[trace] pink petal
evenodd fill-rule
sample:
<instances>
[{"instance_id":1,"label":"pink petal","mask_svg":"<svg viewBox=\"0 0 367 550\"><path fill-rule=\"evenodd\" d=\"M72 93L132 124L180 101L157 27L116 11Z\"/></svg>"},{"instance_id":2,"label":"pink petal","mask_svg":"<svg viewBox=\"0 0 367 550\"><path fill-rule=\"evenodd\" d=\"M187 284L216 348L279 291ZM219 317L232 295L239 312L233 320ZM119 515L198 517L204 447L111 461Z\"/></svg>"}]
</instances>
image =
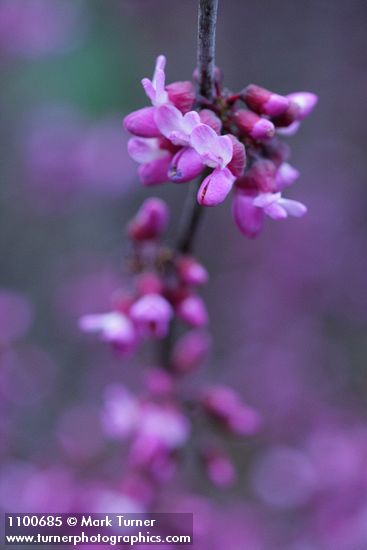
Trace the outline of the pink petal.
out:
<instances>
[{"instance_id":1,"label":"pink petal","mask_svg":"<svg viewBox=\"0 0 367 550\"><path fill-rule=\"evenodd\" d=\"M262 208L264 208L275 202L277 202L281 197L281 192L275 193L267 192L269 193L262 193L257 196L253 201L255 206Z\"/></svg>"},{"instance_id":2,"label":"pink petal","mask_svg":"<svg viewBox=\"0 0 367 550\"><path fill-rule=\"evenodd\" d=\"M212 128L205 124L199 124L193 131L190 137L191 144L194 149L201 155L205 154L213 147L218 136Z\"/></svg>"},{"instance_id":3,"label":"pink petal","mask_svg":"<svg viewBox=\"0 0 367 550\"><path fill-rule=\"evenodd\" d=\"M131 138L128 142L128 146L127 146L130 157L138 163L143 164L150 162L158 158L166 156L167 154L169 155L168 151L160 149L158 140L154 138Z\"/></svg>"},{"instance_id":4,"label":"pink petal","mask_svg":"<svg viewBox=\"0 0 367 550\"><path fill-rule=\"evenodd\" d=\"M260 232L262 228L264 220L264 213L262 209L255 206L254 203L254 196L246 193L237 192L235 195L232 209L235 222L241 232L250 238L256 237Z\"/></svg>"},{"instance_id":5,"label":"pink petal","mask_svg":"<svg viewBox=\"0 0 367 550\"><path fill-rule=\"evenodd\" d=\"M168 175L168 171L170 166L171 160L171 155L167 155L167 156L154 160L146 164L140 166L138 170L139 176L142 183L147 186L152 185L160 184L169 181Z\"/></svg>"},{"instance_id":6,"label":"pink petal","mask_svg":"<svg viewBox=\"0 0 367 550\"><path fill-rule=\"evenodd\" d=\"M277 220L286 218L288 215L287 210L278 202L274 202L269 205L265 207L264 206L264 211L267 215L273 219Z\"/></svg>"},{"instance_id":7,"label":"pink petal","mask_svg":"<svg viewBox=\"0 0 367 550\"><path fill-rule=\"evenodd\" d=\"M284 198L280 199L279 204L286 210L288 214L297 217L302 217L307 211L307 207L302 203L294 200L286 199L282 199Z\"/></svg>"},{"instance_id":8,"label":"pink petal","mask_svg":"<svg viewBox=\"0 0 367 550\"><path fill-rule=\"evenodd\" d=\"M207 206L214 206L223 202L231 190L235 179L232 173L226 168L222 170L216 168L210 175L205 178L200 187L197 195L197 199L200 204Z\"/></svg>"}]
</instances>

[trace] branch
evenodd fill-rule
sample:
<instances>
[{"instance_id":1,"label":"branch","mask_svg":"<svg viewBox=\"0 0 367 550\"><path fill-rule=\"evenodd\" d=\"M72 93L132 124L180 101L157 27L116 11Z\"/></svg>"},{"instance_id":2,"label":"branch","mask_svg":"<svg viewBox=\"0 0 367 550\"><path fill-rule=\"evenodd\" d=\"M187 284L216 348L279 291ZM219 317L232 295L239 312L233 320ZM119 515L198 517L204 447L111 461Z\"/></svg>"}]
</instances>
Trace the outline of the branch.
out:
<instances>
[{"instance_id":1,"label":"branch","mask_svg":"<svg viewBox=\"0 0 367 550\"><path fill-rule=\"evenodd\" d=\"M198 44L197 59L199 75L199 91L200 95L209 100L213 99L214 81L215 57L215 40L216 24L218 4L218 0L199 0L198 25Z\"/></svg>"},{"instance_id":2,"label":"branch","mask_svg":"<svg viewBox=\"0 0 367 550\"><path fill-rule=\"evenodd\" d=\"M199 95L211 102L213 98L214 84L215 54L215 38L218 0L199 0L198 19L198 33L197 52L198 74L198 89ZM196 187L189 191L184 211L182 227L178 241L177 248L178 252L189 253L192 249L204 208L197 203L196 196Z\"/></svg>"}]
</instances>

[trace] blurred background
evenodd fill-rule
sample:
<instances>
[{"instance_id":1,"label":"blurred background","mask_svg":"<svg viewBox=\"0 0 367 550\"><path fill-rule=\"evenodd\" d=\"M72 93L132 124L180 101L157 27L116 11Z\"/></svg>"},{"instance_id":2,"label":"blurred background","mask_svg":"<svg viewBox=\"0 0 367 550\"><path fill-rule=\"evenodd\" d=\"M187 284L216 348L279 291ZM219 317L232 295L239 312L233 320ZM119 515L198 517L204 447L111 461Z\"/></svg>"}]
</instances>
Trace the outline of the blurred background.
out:
<instances>
[{"instance_id":1,"label":"blurred background","mask_svg":"<svg viewBox=\"0 0 367 550\"><path fill-rule=\"evenodd\" d=\"M367 91L366 27L367 5L363 0L246 1L230 0L220 2L217 35L217 64L223 69L226 85L236 92L252 82L283 94L304 90L319 94L319 106L292 140L292 164L301 171L301 178L289 195L308 204L309 214L304 218L268 223L258 240L246 240L231 221L230 202L206 212L196 251L212 276L204 293L209 309L214 345L212 354L199 379L232 384L264 417L264 430L255 440L231 444L240 478L231 489L213 489L194 465L167 493L165 507L193 511L201 519L195 547L258 550L360 550L367 545L367 378L364 372L367 354L367 250L366 183L367 172L365 106ZM12 511L90 509L125 508L127 498L120 481L124 465L124 446L106 442L99 420L103 388L114 381L137 387L140 379L138 360L121 361L104 346L78 333L77 320L83 313L107 311L113 292L123 284L123 262L127 249L123 226L151 191L139 185L134 163L128 158L122 116L147 104L139 79L151 76L157 54L167 55L167 82L190 79L196 62L196 0L0 0L0 248L1 252L0 327L0 510ZM170 237L175 237L186 186L166 185L154 189L154 195L165 199L173 210ZM227 530L216 531L219 517Z\"/></svg>"}]
</instances>

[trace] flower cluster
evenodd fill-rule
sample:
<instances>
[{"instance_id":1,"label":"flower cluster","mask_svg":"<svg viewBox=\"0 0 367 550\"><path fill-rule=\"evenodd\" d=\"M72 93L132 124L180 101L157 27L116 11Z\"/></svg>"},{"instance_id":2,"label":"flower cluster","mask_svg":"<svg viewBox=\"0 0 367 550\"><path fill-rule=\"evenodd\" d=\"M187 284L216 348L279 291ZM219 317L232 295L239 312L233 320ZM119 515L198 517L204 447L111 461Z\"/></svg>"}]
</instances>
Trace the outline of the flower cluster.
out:
<instances>
[{"instance_id":1,"label":"flower cluster","mask_svg":"<svg viewBox=\"0 0 367 550\"><path fill-rule=\"evenodd\" d=\"M246 437L257 432L260 425L259 413L243 403L239 395L227 386L213 386L200 388L186 396L178 383L184 375L191 374L201 367L208 355L211 343L210 338L205 328L208 322L208 313L198 290L208 279L208 273L194 256L174 251L161 243L169 220L168 206L159 198L150 198L145 201L128 225L128 234L132 244L132 253L129 263L133 283L132 287L114 294L112 311L100 314L85 315L79 320L82 331L96 333L120 353L126 354L136 350L146 339L163 340L163 362L160 368L154 366L147 369L143 391L135 395L119 383L107 388L102 416L104 431L109 438L129 441L129 475L146 478L155 486L170 478L177 469L178 462L193 430L193 420L199 418L229 435ZM235 469L223 445L211 437L195 449L209 479L216 485L225 487L236 479ZM180 321L183 326L172 325L173 320ZM187 327L175 337L176 329ZM172 335L172 345L165 337Z\"/></svg>"},{"instance_id":2,"label":"flower cluster","mask_svg":"<svg viewBox=\"0 0 367 550\"><path fill-rule=\"evenodd\" d=\"M318 96L305 91L282 96L252 84L238 94L233 94L221 87L220 76L216 82L216 95L211 103L203 98L196 99L194 84L188 81L165 84L165 57L161 55L157 59L153 80L143 79L142 85L153 106L140 109L127 115L124 120L124 127L135 136L129 140L128 149L130 156L140 164L139 175L143 185L153 185L171 181L175 183L189 182L201 175L202 180L197 193L197 201L204 206L214 206L223 202L234 187L233 216L240 230L249 237L254 237L260 232L266 215L274 219L283 219L289 215L302 216L307 210L302 203L282 197L282 190L296 182L299 172L288 163L289 151L287 146L279 140L279 135L296 133L301 121L313 110Z\"/></svg>"},{"instance_id":3,"label":"flower cluster","mask_svg":"<svg viewBox=\"0 0 367 550\"><path fill-rule=\"evenodd\" d=\"M101 314L84 315L79 322L83 331L99 333L102 339L109 342L123 353L133 351L139 343L149 338L162 339L166 337L174 317L182 321L193 330L203 329L208 324L208 314L203 300L198 294L198 288L208 280L208 272L192 255L178 254L161 245L160 241L169 221L169 211L165 202L157 198L151 198L146 200L128 226L128 233L133 245L134 253L130 261L133 274L133 288L122 291L113 298L113 311ZM208 336L194 332L185 335L185 348L190 350L189 356L207 346ZM182 370L188 362L181 344L175 352L173 358L178 370Z\"/></svg>"}]
</instances>

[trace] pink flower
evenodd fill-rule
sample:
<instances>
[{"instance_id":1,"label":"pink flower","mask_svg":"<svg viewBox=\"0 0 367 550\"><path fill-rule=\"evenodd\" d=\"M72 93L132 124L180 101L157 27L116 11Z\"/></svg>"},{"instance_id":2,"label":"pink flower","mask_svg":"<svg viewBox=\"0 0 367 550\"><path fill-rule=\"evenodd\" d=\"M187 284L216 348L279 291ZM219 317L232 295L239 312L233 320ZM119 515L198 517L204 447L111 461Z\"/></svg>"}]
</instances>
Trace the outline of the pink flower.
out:
<instances>
[{"instance_id":1,"label":"pink flower","mask_svg":"<svg viewBox=\"0 0 367 550\"><path fill-rule=\"evenodd\" d=\"M312 112L316 105L318 101L317 95L309 92L298 92L292 93L287 95L287 97L290 101L295 103L299 108L297 120L302 120L306 117Z\"/></svg>"},{"instance_id":2,"label":"pink flower","mask_svg":"<svg viewBox=\"0 0 367 550\"><path fill-rule=\"evenodd\" d=\"M129 351L135 346L137 339L136 331L130 319L125 315L119 312L111 312L103 314L91 314L80 317L79 324L80 329L86 332L99 333L102 340L116 345L120 351Z\"/></svg>"},{"instance_id":3,"label":"pink flower","mask_svg":"<svg viewBox=\"0 0 367 550\"><path fill-rule=\"evenodd\" d=\"M173 158L169 170L168 175L170 180L176 183L181 183L191 181L201 174L200 173L205 169L200 157L196 151L190 147L184 147L179 150Z\"/></svg>"},{"instance_id":4,"label":"pink flower","mask_svg":"<svg viewBox=\"0 0 367 550\"><path fill-rule=\"evenodd\" d=\"M205 391L202 397L202 404L207 413L226 427L231 433L239 435L250 435L257 432L261 423L259 414L254 409L243 403L239 395L232 389L226 386L217 385L212 387Z\"/></svg>"},{"instance_id":5,"label":"pink flower","mask_svg":"<svg viewBox=\"0 0 367 550\"><path fill-rule=\"evenodd\" d=\"M264 193L260 194L253 200L253 204L257 207L263 209L264 213L270 217L277 220L285 218L289 215L297 217L303 216L307 211L306 206L297 201L282 198L281 193L277 192L278 193Z\"/></svg>"},{"instance_id":6,"label":"pink flower","mask_svg":"<svg viewBox=\"0 0 367 550\"><path fill-rule=\"evenodd\" d=\"M275 133L275 129L274 125L269 119L263 118L251 111L243 109L241 109L236 112L236 121L239 128L244 134L249 136L257 140L265 140L273 137Z\"/></svg>"},{"instance_id":7,"label":"pink flower","mask_svg":"<svg viewBox=\"0 0 367 550\"><path fill-rule=\"evenodd\" d=\"M282 198L281 193L263 193L256 195L255 192L237 190L234 198L233 207L233 214L236 225L239 227L240 231L250 238L256 237L262 229L265 215L277 220L286 218L289 215L297 217L303 216L307 211L306 206L297 201Z\"/></svg>"},{"instance_id":8,"label":"pink flower","mask_svg":"<svg viewBox=\"0 0 367 550\"><path fill-rule=\"evenodd\" d=\"M129 313L131 318L134 322L139 330L145 335L150 335L159 338L163 338L168 334L169 324L173 316L173 309L167 300L159 294L146 294L135 302L132 306Z\"/></svg>"},{"instance_id":9,"label":"pink flower","mask_svg":"<svg viewBox=\"0 0 367 550\"><path fill-rule=\"evenodd\" d=\"M154 106L164 105L164 104L168 103L168 94L165 89L165 70L166 60L165 56L161 55L157 57L154 74L152 80L145 78L141 81L146 94L151 101Z\"/></svg>"},{"instance_id":10,"label":"pink flower","mask_svg":"<svg viewBox=\"0 0 367 550\"><path fill-rule=\"evenodd\" d=\"M192 131L190 141L191 145L201 157L203 163L209 167L222 169L226 167L231 160L233 155L233 145L229 136L220 136L209 126L205 124L198 124Z\"/></svg>"},{"instance_id":11,"label":"pink flower","mask_svg":"<svg viewBox=\"0 0 367 550\"><path fill-rule=\"evenodd\" d=\"M183 81L179 82L174 82L166 86L166 90L168 95L169 101L183 113L185 113L191 110L195 100L195 89L191 81Z\"/></svg>"},{"instance_id":12,"label":"pink flower","mask_svg":"<svg viewBox=\"0 0 367 550\"><path fill-rule=\"evenodd\" d=\"M137 399L125 386L118 384L112 384L105 389L104 396L104 407L102 411L102 423L105 433L109 436L116 439L129 437L137 427L139 422L140 410L140 405Z\"/></svg>"},{"instance_id":13,"label":"pink flower","mask_svg":"<svg viewBox=\"0 0 367 550\"><path fill-rule=\"evenodd\" d=\"M158 139L154 138L146 138L137 137L131 138L128 142L128 151L131 158L140 164L148 163L154 160L168 156L170 157L170 153L165 149L160 148L160 143Z\"/></svg>"},{"instance_id":14,"label":"pink flower","mask_svg":"<svg viewBox=\"0 0 367 550\"><path fill-rule=\"evenodd\" d=\"M183 256L178 259L177 264L177 269L180 280L185 284L190 285L201 285L207 282L209 277L208 272L203 265L194 258L190 256Z\"/></svg>"},{"instance_id":15,"label":"pink flower","mask_svg":"<svg viewBox=\"0 0 367 550\"><path fill-rule=\"evenodd\" d=\"M290 165L289 163L283 162L278 169L275 178L275 183L276 191L281 191L285 188L290 186L298 179L300 175L299 171Z\"/></svg>"},{"instance_id":16,"label":"pink flower","mask_svg":"<svg viewBox=\"0 0 367 550\"><path fill-rule=\"evenodd\" d=\"M176 312L179 317L188 324L193 327L202 327L207 325L208 321L208 315L206 307L204 301L200 297L195 295L191 295L186 298L180 302L177 308Z\"/></svg>"},{"instance_id":17,"label":"pink flower","mask_svg":"<svg viewBox=\"0 0 367 550\"><path fill-rule=\"evenodd\" d=\"M281 115L286 111L289 105L289 98L279 95L259 86L251 84L243 91L243 98L249 108L259 114L265 114L273 117Z\"/></svg>"},{"instance_id":18,"label":"pink flower","mask_svg":"<svg viewBox=\"0 0 367 550\"><path fill-rule=\"evenodd\" d=\"M254 201L255 193L238 191L235 194L232 208L234 220L241 232L250 238L256 237L260 232L263 226L264 220L264 213L262 209L255 206Z\"/></svg>"},{"instance_id":19,"label":"pink flower","mask_svg":"<svg viewBox=\"0 0 367 550\"><path fill-rule=\"evenodd\" d=\"M204 179L197 193L197 199L199 204L207 206L215 206L223 202L231 190L234 182L236 178L228 168L221 169L217 168L208 176Z\"/></svg>"},{"instance_id":20,"label":"pink flower","mask_svg":"<svg viewBox=\"0 0 367 550\"><path fill-rule=\"evenodd\" d=\"M182 374L191 372L200 367L206 358L210 349L211 341L208 333L196 330L192 330L192 331L185 333L175 344L172 355L172 365L175 371Z\"/></svg>"},{"instance_id":21,"label":"pink flower","mask_svg":"<svg viewBox=\"0 0 367 550\"><path fill-rule=\"evenodd\" d=\"M168 173L170 168L171 158L172 156L168 155L144 164L139 167L138 172L140 180L142 184L148 186L161 184L169 181Z\"/></svg>"},{"instance_id":22,"label":"pink flower","mask_svg":"<svg viewBox=\"0 0 367 550\"><path fill-rule=\"evenodd\" d=\"M129 236L137 240L146 240L158 238L165 230L168 224L169 218L169 211L165 202L161 199L152 197L144 201L137 213L128 226Z\"/></svg>"},{"instance_id":23,"label":"pink flower","mask_svg":"<svg viewBox=\"0 0 367 550\"><path fill-rule=\"evenodd\" d=\"M156 137L160 137L160 132L156 124L154 116L155 112L155 107L146 107L135 111L129 114L124 118L123 123L126 130L133 134L137 136L149 138Z\"/></svg>"},{"instance_id":24,"label":"pink flower","mask_svg":"<svg viewBox=\"0 0 367 550\"><path fill-rule=\"evenodd\" d=\"M195 127L200 124L200 119L199 114L195 111L191 111L183 115L177 108L172 105L164 105L156 109L155 116L155 122L161 133L164 136L176 145L183 145L185 146L190 144L190 136Z\"/></svg>"}]
</instances>

